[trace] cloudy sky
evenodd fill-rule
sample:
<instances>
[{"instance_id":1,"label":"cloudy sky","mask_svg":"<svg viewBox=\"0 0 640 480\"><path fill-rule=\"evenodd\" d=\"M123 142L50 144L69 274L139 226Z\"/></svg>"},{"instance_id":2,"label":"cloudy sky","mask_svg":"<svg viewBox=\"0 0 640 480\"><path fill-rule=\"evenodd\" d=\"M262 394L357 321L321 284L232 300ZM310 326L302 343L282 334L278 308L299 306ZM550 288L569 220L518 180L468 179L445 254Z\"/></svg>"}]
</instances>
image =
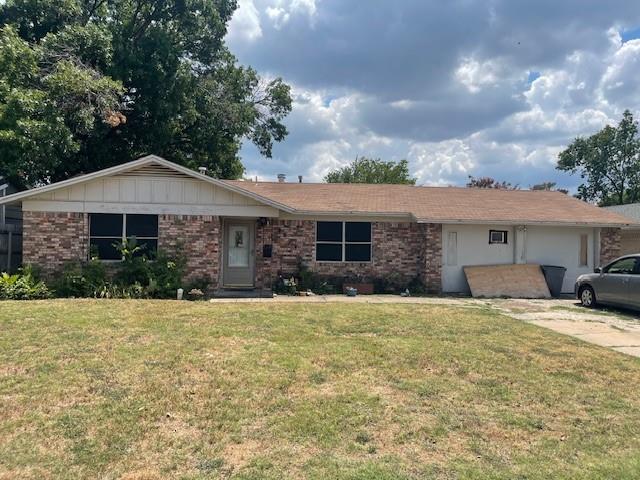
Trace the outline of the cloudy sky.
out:
<instances>
[{"instance_id":1,"label":"cloudy sky","mask_svg":"<svg viewBox=\"0 0 640 480\"><path fill-rule=\"evenodd\" d=\"M249 175L271 180L281 171L294 178L301 173L309 181L320 181L327 171L346 164L361 155L392 160L407 159L420 184L462 185L469 175L490 176L527 186L549 179L573 189L580 179L555 171L556 154L576 136L593 133L608 123L616 123L626 108L640 115L640 4L634 0L430 0L241 0L230 26L227 42L241 63L253 66L265 77L280 76L293 87L294 107L286 122L290 133L286 140L275 147L273 160L265 160L248 144L241 153Z\"/></svg>"}]
</instances>

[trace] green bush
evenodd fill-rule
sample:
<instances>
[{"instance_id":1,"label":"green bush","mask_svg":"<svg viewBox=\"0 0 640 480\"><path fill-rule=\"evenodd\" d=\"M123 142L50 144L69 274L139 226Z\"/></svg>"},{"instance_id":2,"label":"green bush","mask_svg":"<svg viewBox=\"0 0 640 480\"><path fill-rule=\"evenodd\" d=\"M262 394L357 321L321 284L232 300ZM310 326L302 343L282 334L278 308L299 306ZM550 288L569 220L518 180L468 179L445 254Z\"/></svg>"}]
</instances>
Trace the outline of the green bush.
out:
<instances>
[{"instance_id":1,"label":"green bush","mask_svg":"<svg viewBox=\"0 0 640 480\"><path fill-rule=\"evenodd\" d=\"M51 293L45 283L38 279L30 268L26 267L16 274L10 276L7 272L0 275L0 300L26 300L45 299L50 297Z\"/></svg>"},{"instance_id":2,"label":"green bush","mask_svg":"<svg viewBox=\"0 0 640 480\"><path fill-rule=\"evenodd\" d=\"M62 270L57 276L57 280L54 285L56 295L60 297L100 297L104 289L108 282L105 265L94 257L89 262L85 263L77 262L70 262L64 265Z\"/></svg>"},{"instance_id":3,"label":"green bush","mask_svg":"<svg viewBox=\"0 0 640 480\"><path fill-rule=\"evenodd\" d=\"M183 275L186 262L183 257L172 258L163 252L149 252L149 256L137 243L137 239L133 238L117 245L123 259L122 262L115 262L108 267L95 256L88 262L71 262L65 265L59 274L55 289L57 295L63 297L127 298L175 298L177 289L183 287Z\"/></svg>"}]
</instances>

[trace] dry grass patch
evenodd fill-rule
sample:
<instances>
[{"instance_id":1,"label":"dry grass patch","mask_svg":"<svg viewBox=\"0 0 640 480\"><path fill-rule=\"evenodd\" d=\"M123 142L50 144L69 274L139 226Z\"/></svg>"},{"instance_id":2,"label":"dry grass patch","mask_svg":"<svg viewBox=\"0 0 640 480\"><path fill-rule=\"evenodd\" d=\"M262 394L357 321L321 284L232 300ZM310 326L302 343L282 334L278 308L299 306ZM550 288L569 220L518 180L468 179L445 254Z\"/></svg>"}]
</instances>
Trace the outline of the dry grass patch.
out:
<instances>
[{"instance_id":1,"label":"dry grass patch","mask_svg":"<svg viewBox=\"0 0 640 480\"><path fill-rule=\"evenodd\" d=\"M256 304L219 305L144 301L43 301L0 305L0 478L206 479L308 479L537 478L634 478L640 467L640 399L636 393L640 380L640 361L505 317L488 307L466 308L440 305Z\"/></svg>"}]
</instances>

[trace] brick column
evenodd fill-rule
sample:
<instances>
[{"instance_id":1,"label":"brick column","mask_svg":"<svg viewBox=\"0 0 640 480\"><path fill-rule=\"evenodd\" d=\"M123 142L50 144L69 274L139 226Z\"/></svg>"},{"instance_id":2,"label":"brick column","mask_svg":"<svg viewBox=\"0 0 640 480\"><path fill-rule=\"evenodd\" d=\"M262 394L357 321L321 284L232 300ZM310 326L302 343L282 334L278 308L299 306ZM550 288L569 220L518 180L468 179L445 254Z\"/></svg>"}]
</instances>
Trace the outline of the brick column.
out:
<instances>
[{"instance_id":1,"label":"brick column","mask_svg":"<svg viewBox=\"0 0 640 480\"><path fill-rule=\"evenodd\" d=\"M621 228L602 228L600 236L600 264L605 265L621 255Z\"/></svg>"},{"instance_id":2,"label":"brick column","mask_svg":"<svg viewBox=\"0 0 640 480\"><path fill-rule=\"evenodd\" d=\"M191 215L167 215L159 215L158 248L170 255L175 255L179 254L185 257L186 263L185 278L187 282L201 279L205 279L209 282L211 290L216 290L219 284L220 240L221 233L219 216Z\"/></svg>"},{"instance_id":3,"label":"brick column","mask_svg":"<svg viewBox=\"0 0 640 480\"><path fill-rule=\"evenodd\" d=\"M437 294L442 292L442 224L423 224L423 252L421 257L422 267L422 280L428 292Z\"/></svg>"}]
</instances>

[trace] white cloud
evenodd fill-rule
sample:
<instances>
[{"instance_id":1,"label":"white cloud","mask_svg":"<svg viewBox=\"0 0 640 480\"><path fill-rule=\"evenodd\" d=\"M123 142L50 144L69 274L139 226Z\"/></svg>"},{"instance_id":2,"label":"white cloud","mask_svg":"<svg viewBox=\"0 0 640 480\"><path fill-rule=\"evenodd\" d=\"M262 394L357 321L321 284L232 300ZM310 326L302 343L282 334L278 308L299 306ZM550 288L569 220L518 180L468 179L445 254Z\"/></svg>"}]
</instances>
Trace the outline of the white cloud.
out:
<instances>
[{"instance_id":1,"label":"white cloud","mask_svg":"<svg viewBox=\"0 0 640 480\"><path fill-rule=\"evenodd\" d=\"M260 14L253 1L254 0L239 0L238 4L238 8L234 14L229 26L227 40L231 43L251 43L263 36L260 19Z\"/></svg>"},{"instance_id":2,"label":"white cloud","mask_svg":"<svg viewBox=\"0 0 640 480\"><path fill-rule=\"evenodd\" d=\"M231 46L242 62L257 66L263 74L281 75L294 86L294 110L286 122L291 133L284 143L274 146L274 159L266 161L248 146L243 155L249 170L271 180L280 171L318 181L331 169L342 166L361 155L397 160L405 158L421 184L463 184L469 175L490 175L525 186L551 180L573 188L580 180L555 170L558 152L577 135L587 135L618 121L625 107L640 114L640 40L622 40L619 30L640 26L640 11L623 0L595 3L588 9L582 8L582 0L520 4L516 2L467 0L463 4L424 0L353 2L338 0L243 0L232 22Z\"/></svg>"},{"instance_id":3,"label":"white cloud","mask_svg":"<svg viewBox=\"0 0 640 480\"><path fill-rule=\"evenodd\" d=\"M500 69L494 61L490 60L480 62L472 58L464 58L455 72L455 79L467 88L470 93L477 93L484 88L491 86L495 86L499 81Z\"/></svg>"},{"instance_id":4,"label":"white cloud","mask_svg":"<svg viewBox=\"0 0 640 480\"><path fill-rule=\"evenodd\" d=\"M604 95L614 101L623 102L634 103L637 105L628 105L638 107L637 103L640 98L640 83L638 80L640 76L640 39L629 41L623 44L614 54L602 78L602 87Z\"/></svg>"}]
</instances>

